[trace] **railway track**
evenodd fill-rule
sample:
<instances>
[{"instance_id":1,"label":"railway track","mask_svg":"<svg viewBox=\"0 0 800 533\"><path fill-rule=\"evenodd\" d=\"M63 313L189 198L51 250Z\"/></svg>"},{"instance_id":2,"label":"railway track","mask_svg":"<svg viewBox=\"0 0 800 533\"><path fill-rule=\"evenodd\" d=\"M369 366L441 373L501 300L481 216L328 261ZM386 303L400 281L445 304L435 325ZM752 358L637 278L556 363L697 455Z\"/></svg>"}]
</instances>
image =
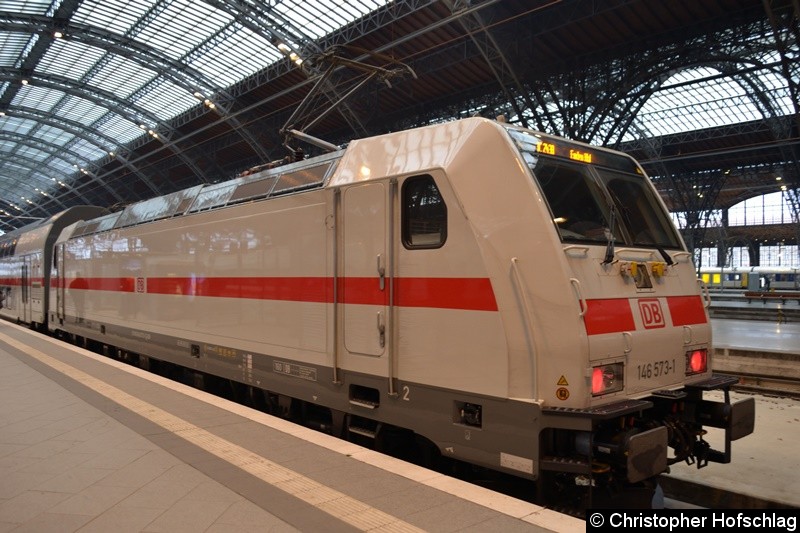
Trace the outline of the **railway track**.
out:
<instances>
[{"instance_id":1,"label":"railway track","mask_svg":"<svg viewBox=\"0 0 800 533\"><path fill-rule=\"evenodd\" d=\"M731 319L742 319L766 321L773 321L779 323L795 323L800 322L800 299L791 298L784 300L777 299L761 300L748 300L742 291L731 290L722 292L711 292L711 304L709 308L709 313L712 318Z\"/></svg>"},{"instance_id":2,"label":"railway track","mask_svg":"<svg viewBox=\"0 0 800 533\"><path fill-rule=\"evenodd\" d=\"M744 494L705 484L682 479L663 474L658 480L664 494L664 508L671 509L705 508L710 509L786 509L792 507L783 502L775 502L749 494Z\"/></svg>"},{"instance_id":3,"label":"railway track","mask_svg":"<svg viewBox=\"0 0 800 533\"><path fill-rule=\"evenodd\" d=\"M714 371L738 377L740 382L733 389L742 392L750 392L764 395L794 398L800 398L800 353L795 354L779 352L761 352L733 349L716 349L714 355Z\"/></svg>"},{"instance_id":4,"label":"railway track","mask_svg":"<svg viewBox=\"0 0 800 533\"><path fill-rule=\"evenodd\" d=\"M740 392L749 392L767 396L776 396L796 399L800 399L800 379L794 378L783 378L772 376L746 375L738 375L740 382L733 389Z\"/></svg>"}]
</instances>

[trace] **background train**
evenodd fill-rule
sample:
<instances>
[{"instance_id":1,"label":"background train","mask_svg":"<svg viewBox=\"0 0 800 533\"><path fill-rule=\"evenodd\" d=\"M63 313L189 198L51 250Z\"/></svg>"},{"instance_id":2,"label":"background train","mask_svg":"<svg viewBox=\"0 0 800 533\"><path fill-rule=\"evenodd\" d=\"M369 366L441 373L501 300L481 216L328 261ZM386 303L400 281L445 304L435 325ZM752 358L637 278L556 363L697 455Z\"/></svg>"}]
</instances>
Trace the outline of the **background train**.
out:
<instances>
[{"instance_id":1,"label":"background train","mask_svg":"<svg viewBox=\"0 0 800 533\"><path fill-rule=\"evenodd\" d=\"M800 291L800 266L788 267L762 267L704 267L699 270L699 276L709 288L739 289L755 291L760 290L785 291Z\"/></svg>"},{"instance_id":2,"label":"background train","mask_svg":"<svg viewBox=\"0 0 800 533\"><path fill-rule=\"evenodd\" d=\"M415 448L431 460L473 465L536 481L537 502L575 507L648 505L658 476L676 462L730 462L733 441L753 432L754 401L711 401L703 393L732 386L736 379L712 374L711 326L691 258L642 168L628 156L477 117L354 141L344 149L213 185L200 186L135 204L113 214L81 207L0 238L0 283L6 296L0 314L147 368L175 366L195 384L214 377L228 383L236 395L265 410L392 453ZM706 441L704 426L722 428L719 442Z\"/></svg>"}]
</instances>

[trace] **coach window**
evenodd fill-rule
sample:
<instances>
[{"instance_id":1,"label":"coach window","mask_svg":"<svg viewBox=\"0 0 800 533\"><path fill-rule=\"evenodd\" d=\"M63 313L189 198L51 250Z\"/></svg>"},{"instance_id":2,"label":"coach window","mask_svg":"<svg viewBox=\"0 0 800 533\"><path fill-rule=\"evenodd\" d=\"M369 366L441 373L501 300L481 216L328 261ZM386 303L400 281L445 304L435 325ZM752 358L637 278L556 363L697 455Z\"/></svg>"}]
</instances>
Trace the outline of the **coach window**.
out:
<instances>
[{"instance_id":1,"label":"coach window","mask_svg":"<svg viewBox=\"0 0 800 533\"><path fill-rule=\"evenodd\" d=\"M407 179L403 184L402 193L402 235L404 246L409 249L423 249L438 248L444 245L447 235L447 210L443 199L432 177L426 175Z\"/></svg>"}]
</instances>

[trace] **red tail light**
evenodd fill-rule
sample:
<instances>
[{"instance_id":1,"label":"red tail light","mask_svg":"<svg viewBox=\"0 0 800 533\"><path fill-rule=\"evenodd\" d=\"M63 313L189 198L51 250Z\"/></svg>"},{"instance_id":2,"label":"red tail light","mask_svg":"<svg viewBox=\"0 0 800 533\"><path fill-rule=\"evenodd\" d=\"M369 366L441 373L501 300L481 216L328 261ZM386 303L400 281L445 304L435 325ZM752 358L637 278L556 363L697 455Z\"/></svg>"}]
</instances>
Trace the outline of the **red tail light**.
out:
<instances>
[{"instance_id":1,"label":"red tail light","mask_svg":"<svg viewBox=\"0 0 800 533\"><path fill-rule=\"evenodd\" d=\"M708 354L707 349L698 349L686 353L686 375L696 374L706 372L708 368L707 366L708 362Z\"/></svg>"},{"instance_id":2,"label":"red tail light","mask_svg":"<svg viewBox=\"0 0 800 533\"><path fill-rule=\"evenodd\" d=\"M623 363L614 363L606 365L594 367L592 371L592 395L601 395L622 390L623 386Z\"/></svg>"},{"instance_id":3,"label":"red tail light","mask_svg":"<svg viewBox=\"0 0 800 533\"><path fill-rule=\"evenodd\" d=\"M600 394L604 389L603 383L604 383L603 375L603 371L601 367L594 367L592 375L592 394Z\"/></svg>"}]
</instances>

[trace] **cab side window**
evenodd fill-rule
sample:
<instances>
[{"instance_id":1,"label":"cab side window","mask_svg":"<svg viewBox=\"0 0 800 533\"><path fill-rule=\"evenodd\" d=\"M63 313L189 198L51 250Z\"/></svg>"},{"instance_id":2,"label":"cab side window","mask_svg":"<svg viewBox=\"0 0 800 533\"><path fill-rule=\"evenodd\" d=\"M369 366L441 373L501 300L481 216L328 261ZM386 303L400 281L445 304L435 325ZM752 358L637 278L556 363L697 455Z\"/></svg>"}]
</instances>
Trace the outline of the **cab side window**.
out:
<instances>
[{"instance_id":1,"label":"cab side window","mask_svg":"<svg viewBox=\"0 0 800 533\"><path fill-rule=\"evenodd\" d=\"M438 248L444 245L447 235L447 209L444 201L432 177L425 175L410 178L405 181L402 188L402 238L405 247L409 249L425 249Z\"/></svg>"}]
</instances>

